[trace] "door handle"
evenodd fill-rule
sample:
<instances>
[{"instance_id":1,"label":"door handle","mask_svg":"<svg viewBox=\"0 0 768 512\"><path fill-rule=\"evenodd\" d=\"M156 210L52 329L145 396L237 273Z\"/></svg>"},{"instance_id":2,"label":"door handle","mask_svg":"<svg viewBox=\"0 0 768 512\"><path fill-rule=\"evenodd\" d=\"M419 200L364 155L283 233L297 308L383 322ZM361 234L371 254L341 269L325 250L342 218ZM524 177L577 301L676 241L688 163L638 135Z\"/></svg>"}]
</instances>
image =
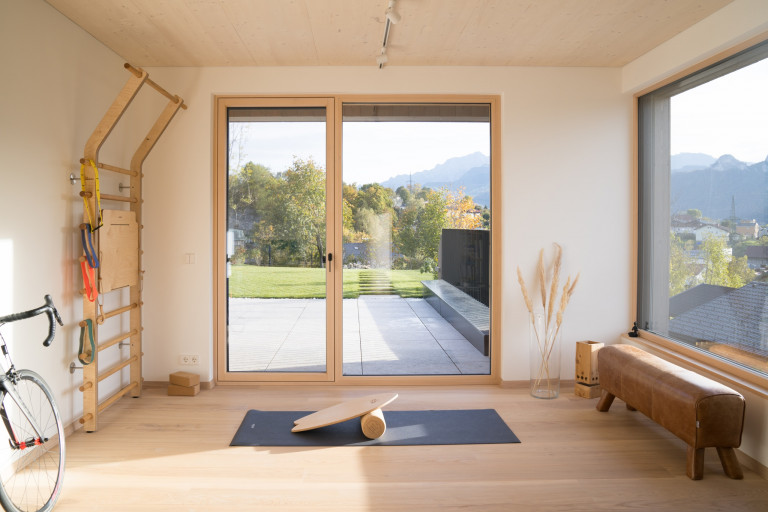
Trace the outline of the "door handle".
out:
<instances>
[{"instance_id":1,"label":"door handle","mask_svg":"<svg viewBox=\"0 0 768 512\"><path fill-rule=\"evenodd\" d=\"M332 253L328 253L327 258L328 263L327 268L328 266L328 271L331 272L333 256Z\"/></svg>"}]
</instances>

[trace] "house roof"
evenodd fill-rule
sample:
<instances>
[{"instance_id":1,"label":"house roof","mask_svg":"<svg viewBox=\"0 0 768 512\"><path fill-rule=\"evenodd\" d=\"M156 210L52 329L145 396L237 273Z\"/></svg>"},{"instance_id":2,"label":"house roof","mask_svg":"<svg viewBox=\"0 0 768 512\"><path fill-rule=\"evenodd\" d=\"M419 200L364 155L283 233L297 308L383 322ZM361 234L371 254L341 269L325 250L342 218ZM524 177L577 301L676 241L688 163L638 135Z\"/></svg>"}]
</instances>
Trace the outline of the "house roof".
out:
<instances>
[{"instance_id":1,"label":"house roof","mask_svg":"<svg viewBox=\"0 0 768 512\"><path fill-rule=\"evenodd\" d=\"M669 316L676 317L686 312L691 310L734 290L735 289L729 287L706 284L701 284L669 298Z\"/></svg>"},{"instance_id":2,"label":"house roof","mask_svg":"<svg viewBox=\"0 0 768 512\"><path fill-rule=\"evenodd\" d=\"M745 252L749 260L750 259L768 259L768 246L747 246Z\"/></svg>"},{"instance_id":3,"label":"house roof","mask_svg":"<svg viewBox=\"0 0 768 512\"><path fill-rule=\"evenodd\" d=\"M388 0L198 0L46 0L49 4L134 66L375 66L383 45ZM734 0L565 0L395 0L394 7L401 20L390 27L387 50L388 66L567 66L622 67L729 4Z\"/></svg>"},{"instance_id":4,"label":"house roof","mask_svg":"<svg viewBox=\"0 0 768 512\"><path fill-rule=\"evenodd\" d=\"M754 282L722 294L691 309L670 320L669 333L672 337L684 340L701 341L712 341L732 346L763 357L768 357L768 283L760 282Z\"/></svg>"},{"instance_id":5,"label":"house roof","mask_svg":"<svg viewBox=\"0 0 768 512\"><path fill-rule=\"evenodd\" d=\"M729 231L719 226L714 225L710 224L704 224L694 229L694 231L699 231L707 229L705 228L710 228L716 230L726 233L729 233Z\"/></svg>"}]
</instances>

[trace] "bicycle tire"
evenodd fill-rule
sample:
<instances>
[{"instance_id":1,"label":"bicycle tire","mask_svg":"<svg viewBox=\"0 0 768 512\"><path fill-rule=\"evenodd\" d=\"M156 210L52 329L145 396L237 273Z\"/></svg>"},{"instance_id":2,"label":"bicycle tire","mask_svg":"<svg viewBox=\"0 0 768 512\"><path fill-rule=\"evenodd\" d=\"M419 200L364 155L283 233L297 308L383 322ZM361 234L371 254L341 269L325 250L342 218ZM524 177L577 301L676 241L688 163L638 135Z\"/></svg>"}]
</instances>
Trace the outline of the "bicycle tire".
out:
<instances>
[{"instance_id":1,"label":"bicycle tire","mask_svg":"<svg viewBox=\"0 0 768 512\"><path fill-rule=\"evenodd\" d=\"M60 415L50 388L38 374L29 370L18 370L19 380L15 388L39 425L48 441L22 450L11 450L7 443L0 450L11 451L10 464L0 467L0 503L7 512L48 512L53 508L61 492L65 463L65 437ZM35 432L12 398L6 395L3 405L13 428L20 440L35 438ZM5 432L4 428L0 427L0 432Z\"/></svg>"}]
</instances>

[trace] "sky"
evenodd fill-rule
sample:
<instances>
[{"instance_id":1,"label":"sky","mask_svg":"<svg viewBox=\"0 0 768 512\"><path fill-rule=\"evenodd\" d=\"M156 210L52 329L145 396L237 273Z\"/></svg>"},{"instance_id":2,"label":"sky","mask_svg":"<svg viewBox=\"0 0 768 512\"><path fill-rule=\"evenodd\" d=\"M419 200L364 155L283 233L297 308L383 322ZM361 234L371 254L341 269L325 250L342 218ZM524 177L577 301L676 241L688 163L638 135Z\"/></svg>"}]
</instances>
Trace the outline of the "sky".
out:
<instances>
[{"instance_id":1,"label":"sky","mask_svg":"<svg viewBox=\"0 0 768 512\"><path fill-rule=\"evenodd\" d=\"M450 158L478 152L490 155L490 128L487 123L345 122L343 126L343 182L362 184L382 181L399 174L413 173L430 169ZM248 123L244 140L242 162L253 161L269 167L274 173L289 167L295 155L305 160L311 157L316 162L323 162L325 158L325 137L323 123L291 123L271 122L267 123Z\"/></svg>"},{"instance_id":2,"label":"sky","mask_svg":"<svg viewBox=\"0 0 768 512\"><path fill-rule=\"evenodd\" d=\"M716 158L729 153L739 160L748 163L764 161L768 154L768 64L766 59L673 97L671 101L672 134L671 145L671 154L688 153L704 153Z\"/></svg>"}]
</instances>

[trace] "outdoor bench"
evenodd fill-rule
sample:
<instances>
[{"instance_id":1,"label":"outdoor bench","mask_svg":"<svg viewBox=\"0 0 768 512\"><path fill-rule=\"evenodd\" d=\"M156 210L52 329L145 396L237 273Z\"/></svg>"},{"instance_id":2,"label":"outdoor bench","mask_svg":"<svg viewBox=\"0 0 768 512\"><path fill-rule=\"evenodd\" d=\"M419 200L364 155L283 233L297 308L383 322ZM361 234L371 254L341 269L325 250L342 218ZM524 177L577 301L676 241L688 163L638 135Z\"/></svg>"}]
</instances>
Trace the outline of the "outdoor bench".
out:
<instances>
[{"instance_id":1,"label":"outdoor bench","mask_svg":"<svg viewBox=\"0 0 768 512\"><path fill-rule=\"evenodd\" d=\"M703 478L704 452L706 447L716 447L725 475L738 480L744 476L734 450L741 442L745 409L744 397L735 391L712 380L668 362L631 345L611 345L598 350L598 369L602 395L597 405L597 411L607 412L616 396L624 401L630 410L638 410L687 443L687 477L696 480Z\"/></svg>"},{"instance_id":2,"label":"outdoor bench","mask_svg":"<svg viewBox=\"0 0 768 512\"><path fill-rule=\"evenodd\" d=\"M422 281L427 302L458 331L479 351L487 356L490 352L489 339L490 321L489 308L455 286L442 279Z\"/></svg>"}]
</instances>

